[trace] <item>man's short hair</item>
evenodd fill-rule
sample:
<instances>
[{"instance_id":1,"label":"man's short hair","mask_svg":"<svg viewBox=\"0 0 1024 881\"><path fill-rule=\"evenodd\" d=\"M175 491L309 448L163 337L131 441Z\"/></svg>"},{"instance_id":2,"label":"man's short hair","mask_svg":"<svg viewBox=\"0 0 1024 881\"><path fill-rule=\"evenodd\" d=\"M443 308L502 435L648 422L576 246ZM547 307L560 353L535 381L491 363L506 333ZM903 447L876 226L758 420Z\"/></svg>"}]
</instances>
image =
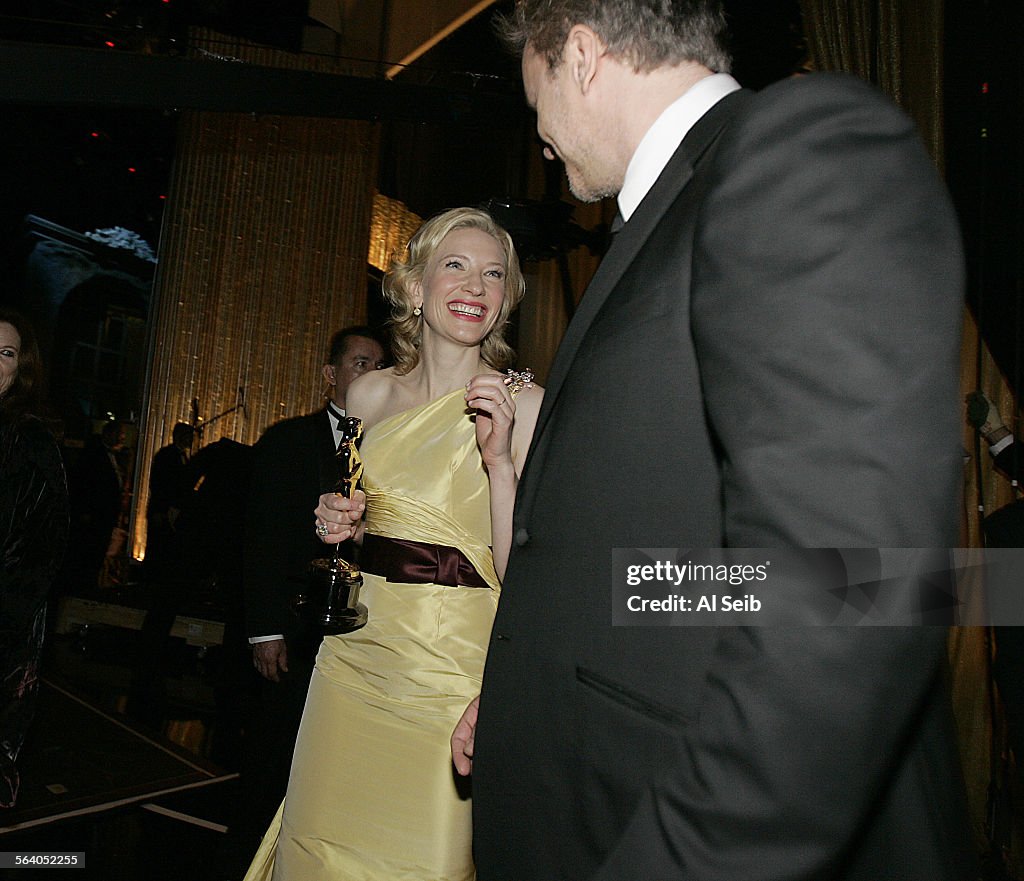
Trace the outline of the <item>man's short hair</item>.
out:
<instances>
[{"instance_id":1,"label":"man's short hair","mask_svg":"<svg viewBox=\"0 0 1024 881\"><path fill-rule=\"evenodd\" d=\"M632 65L637 72L649 72L662 66L674 66L684 62L697 62L713 71L727 73L731 68L731 58L727 46L727 24L721 0L518 0L512 13L496 17L498 35L514 53L521 55L527 46L545 58L550 69L558 67L569 31L576 23L588 26L601 38L613 56Z\"/></svg>"},{"instance_id":2,"label":"man's short hair","mask_svg":"<svg viewBox=\"0 0 1024 881\"><path fill-rule=\"evenodd\" d=\"M183 422L177 422L172 429L172 442L176 444L183 443L191 444L193 440L195 431L191 424Z\"/></svg>"},{"instance_id":3,"label":"man's short hair","mask_svg":"<svg viewBox=\"0 0 1024 881\"><path fill-rule=\"evenodd\" d=\"M364 337L378 342L384 350L386 357L389 350L388 345L379 332L367 325L346 327L336 332L332 337L330 341L326 364L336 365L344 354L347 346L347 340L351 337Z\"/></svg>"},{"instance_id":4,"label":"man's short hair","mask_svg":"<svg viewBox=\"0 0 1024 881\"><path fill-rule=\"evenodd\" d=\"M100 434L103 441L109 443L115 443L120 440L122 428L120 423L114 420L107 420L102 426Z\"/></svg>"}]
</instances>

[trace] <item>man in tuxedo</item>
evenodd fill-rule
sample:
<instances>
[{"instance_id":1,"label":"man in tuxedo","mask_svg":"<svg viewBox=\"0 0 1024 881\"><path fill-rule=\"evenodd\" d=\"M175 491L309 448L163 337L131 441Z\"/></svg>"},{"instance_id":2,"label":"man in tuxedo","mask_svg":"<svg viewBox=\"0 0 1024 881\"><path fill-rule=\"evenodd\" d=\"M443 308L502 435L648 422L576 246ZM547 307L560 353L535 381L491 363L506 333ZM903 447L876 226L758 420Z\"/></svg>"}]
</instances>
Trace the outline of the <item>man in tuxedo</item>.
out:
<instances>
[{"instance_id":1,"label":"man in tuxedo","mask_svg":"<svg viewBox=\"0 0 1024 881\"><path fill-rule=\"evenodd\" d=\"M1012 431L1007 427L995 405L980 391L968 395L968 420L971 421L971 407L977 407L980 418L974 424L980 436L988 445L994 466L1009 479L1020 482L1024 469L1020 461L1020 450L1017 446Z\"/></svg>"},{"instance_id":2,"label":"man in tuxedo","mask_svg":"<svg viewBox=\"0 0 1024 881\"><path fill-rule=\"evenodd\" d=\"M944 548L954 543L960 463L957 386L963 272L958 232L949 199L909 120L864 82L827 73L796 77L750 95L728 76L724 13L716 1L522 0L506 22L506 37L522 54L523 83L548 157L563 160L573 194L588 201L616 194L623 223L574 316L551 370L528 461L518 487L512 547L480 696L452 736L456 766L473 775L475 852L479 881L659 881L962 880L970 876L962 789L943 674L946 632L940 627L612 627L612 549L617 548Z\"/></svg>"},{"instance_id":3,"label":"man in tuxedo","mask_svg":"<svg viewBox=\"0 0 1024 881\"><path fill-rule=\"evenodd\" d=\"M103 424L99 437L92 436L87 442L81 456L69 472L68 481L72 526L68 549L57 584L66 589L83 590L88 594L96 590L99 578L123 504L126 474L120 457L125 447L125 427L116 421L108 421Z\"/></svg>"},{"instance_id":4,"label":"man in tuxedo","mask_svg":"<svg viewBox=\"0 0 1024 881\"><path fill-rule=\"evenodd\" d=\"M340 438L337 423L345 414L347 388L357 376L385 366L385 350L375 331L361 326L342 329L333 335L321 374L326 385L327 407L315 413L286 420L269 427L255 446L246 525L243 575L246 625L255 667L266 680L253 765L263 786L254 797L263 806L256 814L272 813L285 792L294 742L320 636L304 626L291 610L291 599L305 584L310 561L323 554L323 547L314 530L312 512L320 493L330 490L338 480L335 452ZM271 817L254 821L262 831Z\"/></svg>"},{"instance_id":5,"label":"man in tuxedo","mask_svg":"<svg viewBox=\"0 0 1024 881\"><path fill-rule=\"evenodd\" d=\"M159 578L160 570L167 565L174 537L174 521L182 507L183 499L191 489L188 464L195 433L194 429L189 423L177 422L172 429L172 443L161 448L155 453L150 467L149 492L146 514L147 523L146 554L144 565L152 581L154 572Z\"/></svg>"},{"instance_id":6,"label":"man in tuxedo","mask_svg":"<svg viewBox=\"0 0 1024 881\"><path fill-rule=\"evenodd\" d=\"M994 626L995 640L995 653L992 665L992 672L1006 716L1008 744L1013 753L1018 777L1024 778L1024 630L1017 626ZM995 468L1004 476L1019 485L1024 476L1020 447L1002 418L997 407L981 391L968 395L968 419L988 446ZM982 525L986 548L1024 548L1024 500L1018 498L985 516Z\"/></svg>"}]
</instances>

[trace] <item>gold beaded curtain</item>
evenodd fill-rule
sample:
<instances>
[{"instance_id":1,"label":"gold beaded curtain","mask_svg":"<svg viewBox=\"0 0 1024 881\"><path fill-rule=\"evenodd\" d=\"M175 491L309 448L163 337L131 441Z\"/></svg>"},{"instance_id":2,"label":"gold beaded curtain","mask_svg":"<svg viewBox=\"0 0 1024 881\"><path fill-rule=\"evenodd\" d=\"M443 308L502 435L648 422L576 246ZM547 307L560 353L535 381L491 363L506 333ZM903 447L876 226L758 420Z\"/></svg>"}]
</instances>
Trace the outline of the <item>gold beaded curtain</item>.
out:
<instances>
[{"instance_id":1,"label":"gold beaded curtain","mask_svg":"<svg viewBox=\"0 0 1024 881\"><path fill-rule=\"evenodd\" d=\"M389 268L392 257L403 253L410 239L424 221L401 202L376 192L373 198L373 211L371 223L367 262L374 267L383 272Z\"/></svg>"},{"instance_id":2,"label":"gold beaded curtain","mask_svg":"<svg viewBox=\"0 0 1024 881\"><path fill-rule=\"evenodd\" d=\"M937 166L944 169L943 118L943 5L941 0L801 0L810 56L815 69L847 71L873 81L912 115ZM953 696L974 836L979 847L986 846L985 818L990 770L992 723L989 711L991 682L988 673L987 645L983 628L953 628L950 639ZM966 307L961 362L961 390L963 395L979 386L976 358L979 332L973 317ZM978 520L969 501L977 497L974 463L964 474L964 506L961 519L961 544L973 547L981 545ZM986 350L982 369L984 390L1005 415L1011 412L1011 394ZM997 475L983 449L984 495L997 507L1012 499L1009 482ZM964 449L974 451L973 429L964 422Z\"/></svg>"},{"instance_id":3,"label":"gold beaded curtain","mask_svg":"<svg viewBox=\"0 0 1024 881\"><path fill-rule=\"evenodd\" d=\"M377 157L377 128L360 121L197 112L181 114L174 176L164 220L155 298L147 404L140 434L132 550L139 557L144 549L149 466L155 451L168 442L175 421L191 421L194 398L205 421L239 404L242 388L245 406L210 424L201 437L204 445L225 437L251 445L270 423L317 408L323 403L320 373L330 335L341 326L366 321L366 264ZM193 40L199 54L220 59L210 63L251 63L345 72L328 58L305 58L202 32Z\"/></svg>"}]
</instances>

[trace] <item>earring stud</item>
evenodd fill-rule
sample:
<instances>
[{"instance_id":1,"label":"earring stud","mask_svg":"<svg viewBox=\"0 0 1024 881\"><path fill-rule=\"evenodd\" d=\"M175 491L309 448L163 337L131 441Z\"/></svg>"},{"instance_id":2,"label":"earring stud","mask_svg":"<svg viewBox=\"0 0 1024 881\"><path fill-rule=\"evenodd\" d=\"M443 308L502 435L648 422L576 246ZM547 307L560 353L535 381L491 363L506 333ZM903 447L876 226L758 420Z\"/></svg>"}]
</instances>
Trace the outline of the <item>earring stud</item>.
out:
<instances>
[{"instance_id":1,"label":"earring stud","mask_svg":"<svg viewBox=\"0 0 1024 881\"><path fill-rule=\"evenodd\" d=\"M413 315L418 317L422 314L422 310L421 307L418 306L413 309Z\"/></svg>"}]
</instances>

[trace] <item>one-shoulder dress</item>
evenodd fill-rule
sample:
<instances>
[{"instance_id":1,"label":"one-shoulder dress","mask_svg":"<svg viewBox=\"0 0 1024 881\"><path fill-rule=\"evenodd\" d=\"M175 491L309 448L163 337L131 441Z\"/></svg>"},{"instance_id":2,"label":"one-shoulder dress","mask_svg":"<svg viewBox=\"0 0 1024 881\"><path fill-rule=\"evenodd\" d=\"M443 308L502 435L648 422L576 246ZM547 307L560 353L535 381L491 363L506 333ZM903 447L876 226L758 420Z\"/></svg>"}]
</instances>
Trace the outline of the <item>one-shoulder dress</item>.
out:
<instances>
[{"instance_id":1,"label":"one-shoulder dress","mask_svg":"<svg viewBox=\"0 0 1024 881\"><path fill-rule=\"evenodd\" d=\"M424 405L398 414L369 428L362 442L363 487L367 497L363 601L369 609L368 624L353 633L326 637L319 651L296 744L286 798L258 850L245 881L324 879L331 881L471 881L475 876L471 853L471 807L466 782L453 773L448 740L467 703L479 693L487 645L500 590L490 549L489 487L462 389Z\"/></svg>"}]
</instances>

